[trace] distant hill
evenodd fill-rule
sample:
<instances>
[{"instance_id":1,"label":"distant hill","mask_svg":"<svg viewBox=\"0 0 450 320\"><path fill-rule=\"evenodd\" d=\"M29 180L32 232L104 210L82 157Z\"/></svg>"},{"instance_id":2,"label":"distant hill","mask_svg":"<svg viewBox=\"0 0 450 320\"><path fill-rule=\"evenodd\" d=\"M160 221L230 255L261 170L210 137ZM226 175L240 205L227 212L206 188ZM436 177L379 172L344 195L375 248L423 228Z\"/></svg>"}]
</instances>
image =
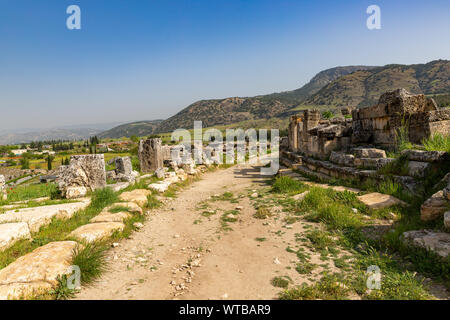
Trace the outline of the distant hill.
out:
<instances>
[{"instance_id":1,"label":"distant hill","mask_svg":"<svg viewBox=\"0 0 450 320\"><path fill-rule=\"evenodd\" d=\"M444 94L450 92L450 61L446 60L437 60L426 64L404 65L390 65L362 70L340 77L326 85L307 99L304 104L319 105L352 106L362 107L375 104L382 93L399 88L404 88L412 93L437 94Z\"/></svg>"},{"instance_id":2,"label":"distant hill","mask_svg":"<svg viewBox=\"0 0 450 320\"><path fill-rule=\"evenodd\" d=\"M368 70L376 67L368 66L348 66L344 67L338 67L325 70L319 73L307 84L301 88L291 91L284 92L245 98L237 97L214 100L202 100L194 103L160 124L154 133L160 133L169 132L179 128L192 129L194 120L201 120L203 123L203 127L219 126L238 122L262 119L270 119L276 117L284 118L291 113L288 111L299 104L326 85L330 83L341 76L349 74L358 70Z\"/></svg>"},{"instance_id":3,"label":"distant hill","mask_svg":"<svg viewBox=\"0 0 450 320\"><path fill-rule=\"evenodd\" d=\"M149 135L154 133L154 129L164 120L152 120L150 121L142 121L125 124L115 127L109 130L103 132L97 135L100 138L113 138L130 137L134 135L137 136L144 136Z\"/></svg>"},{"instance_id":4,"label":"distant hill","mask_svg":"<svg viewBox=\"0 0 450 320\"><path fill-rule=\"evenodd\" d=\"M78 129L57 129L41 130L32 132L20 133L8 133L0 135L0 145L14 144L29 143L35 141L65 140L80 140L85 139L91 136L95 135L101 131L97 129L82 128Z\"/></svg>"},{"instance_id":5,"label":"distant hill","mask_svg":"<svg viewBox=\"0 0 450 320\"><path fill-rule=\"evenodd\" d=\"M356 106L360 107L375 104L382 93L402 87L413 93L424 93L438 98L440 106L445 106L449 104L450 82L450 62L446 60L437 60L426 64L404 65L388 65L380 67L370 66L348 66L331 68L320 72L301 88L295 90L252 97L237 97L197 101L166 120L157 122L151 121L143 121L120 126L98 135L101 137L142 136L153 134L170 132L179 128L189 129L193 128L194 121L203 121L203 127L222 126L237 123L264 123L259 120L278 118L284 119L302 109L314 107L333 108L341 106Z\"/></svg>"},{"instance_id":6,"label":"distant hill","mask_svg":"<svg viewBox=\"0 0 450 320\"><path fill-rule=\"evenodd\" d=\"M337 67L325 70L320 72L311 79L312 80L299 89L277 93L262 96L260 97L269 98L280 99L281 101L285 101L289 103L300 103L307 99L328 84L341 77L352 73L357 71L364 70L370 70L376 68L375 66L345 66L343 67Z\"/></svg>"}]
</instances>

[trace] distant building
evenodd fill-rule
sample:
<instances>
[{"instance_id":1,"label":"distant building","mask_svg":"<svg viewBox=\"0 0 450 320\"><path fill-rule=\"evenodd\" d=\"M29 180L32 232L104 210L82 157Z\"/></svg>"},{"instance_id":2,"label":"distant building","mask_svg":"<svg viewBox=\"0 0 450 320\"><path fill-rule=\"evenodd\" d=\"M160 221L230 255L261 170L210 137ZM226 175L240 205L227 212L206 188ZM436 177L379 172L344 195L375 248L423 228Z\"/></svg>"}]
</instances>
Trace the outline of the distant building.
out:
<instances>
[{"instance_id":1,"label":"distant building","mask_svg":"<svg viewBox=\"0 0 450 320\"><path fill-rule=\"evenodd\" d=\"M20 156L29 151L26 149L14 149L16 150L11 150L11 154L12 153L16 156Z\"/></svg>"}]
</instances>

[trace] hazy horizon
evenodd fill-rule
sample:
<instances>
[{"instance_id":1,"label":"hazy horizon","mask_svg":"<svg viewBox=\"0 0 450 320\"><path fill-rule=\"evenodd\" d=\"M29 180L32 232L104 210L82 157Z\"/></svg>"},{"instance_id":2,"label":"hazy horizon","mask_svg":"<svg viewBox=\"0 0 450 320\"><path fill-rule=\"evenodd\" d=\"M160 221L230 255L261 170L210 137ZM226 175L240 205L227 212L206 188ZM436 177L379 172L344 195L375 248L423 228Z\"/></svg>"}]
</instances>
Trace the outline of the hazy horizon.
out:
<instances>
[{"instance_id":1,"label":"hazy horizon","mask_svg":"<svg viewBox=\"0 0 450 320\"><path fill-rule=\"evenodd\" d=\"M341 3L329 0L320 2L294 1L173 1L155 2L145 1L110 1L63 0L59 1L1 0L0 5L0 66L2 70L0 74L0 131L21 128L57 128L83 124L121 123L168 118L197 100L238 96L253 96L296 89L301 87L320 71L337 66L357 65L415 64L450 58L450 44L440 30L450 30L450 3L446 1L348 1ZM382 26L381 30L368 30L366 26L366 7L375 3L381 7ZM66 8L73 3L81 7L81 30L68 30L66 26Z\"/></svg>"}]
</instances>

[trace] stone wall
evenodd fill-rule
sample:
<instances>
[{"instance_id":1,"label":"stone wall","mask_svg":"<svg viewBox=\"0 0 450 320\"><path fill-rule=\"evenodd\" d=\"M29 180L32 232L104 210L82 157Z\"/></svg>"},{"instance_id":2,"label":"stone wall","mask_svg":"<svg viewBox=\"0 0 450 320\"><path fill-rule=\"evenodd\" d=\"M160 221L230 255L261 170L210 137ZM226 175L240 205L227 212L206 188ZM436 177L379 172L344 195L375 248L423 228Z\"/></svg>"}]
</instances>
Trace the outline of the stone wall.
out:
<instances>
[{"instance_id":1,"label":"stone wall","mask_svg":"<svg viewBox=\"0 0 450 320\"><path fill-rule=\"evenodd\" d=\"M321 158L326 158L335 149L346 147L350 143L351 125L351 120L341 118L337 118L330 120L321 120L320 112L316 110L304 110L302 116L293 116L290 121L288 142L289 150L295 152L299 152L305 155Z\"/></svg>"},{"instance_id":2,"label":"stone wall","mask_svg":"<svg viewBox=\"0 0 450 320\"><path fill-rule=\"evenodd\" d=\"M448 134L450 126L450 110L438 110L438 109L433 99L425 97L423 94L413 95L403 89L398 89L381 95L378 104L370 107L357 109L352 111L353 123L353 128L352 143L368 143L390 147L394 147L397 139L398 130L403 127L408 128L409 140L414 143L421 143L422 139L436 133Z\"/></svg>"}]
</instances>

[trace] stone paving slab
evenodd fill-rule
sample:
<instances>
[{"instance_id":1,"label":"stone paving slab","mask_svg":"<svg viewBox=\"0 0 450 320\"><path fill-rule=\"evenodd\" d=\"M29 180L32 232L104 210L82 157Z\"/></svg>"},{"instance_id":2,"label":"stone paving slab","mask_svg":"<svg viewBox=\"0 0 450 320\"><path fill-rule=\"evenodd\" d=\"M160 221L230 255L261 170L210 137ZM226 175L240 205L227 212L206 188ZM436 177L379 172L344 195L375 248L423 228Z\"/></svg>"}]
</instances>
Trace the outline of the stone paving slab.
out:
<instances>
[{"instance_id":1,"label":"stone paving slab","mask_svg":"<svg viewBox=\"0 0 450 320\"><path fill-rule=\"evenodd\" d=\"M128 219L133 216L131 214L127 212L123 212L113 213L103 212L98 215L90 220L91 223L108 222L123 222L127 219Z\"/></svg>"},{"instance_id":2,"label":"stone paving slab","mask_svg":"<svg viewBox=\"0 0 450 320\"><path fill-rule=\"evenodd\" d=\"M71 232L68 237L71 237L83 241L90 243L108 238L116 231L123 231L125 227L124 223L118 222L99 222L97 223L93 223L82 226Z\"/></svg>"},{"instance_id":3,"label":"stone paving slab","mask_svg":"<svg viewBox=\"0 0 450 320\"><path fill-rule=\"evenodd\" d=\"M147 203L147 196L151 194L151 190L141 189L137 189L129 192L124 192L120 194L119 199L126 202L134 202L140 206L142 207L146 205Z\"/></svg>"},{"instance_id":4,"label":"stone paving slab","mask_svg":"<svg viewBox=\"0 0 450 320\"><path fill-rule=\"evenodd\" d=\"M143 210L142 209L139 205L134 202L118 202L102 210L104 211L101 212L108 212L109 214L109 210L118 207L123 207L128 208L129 212L140 213L138 214L143 214Z\"/></svg>"},{"instance_id":5,"label":"stone paving slab","mask_svg":"<svg viewBox=\"0 0 450 320\"><path fill-rule=\"evenodd\" d=\"M26 208L15 210L6 211L5 213L0 215L0 224L18 222L26 222L31 232L38 232L41 227L50 224L53 218L64 219L70 218L78 211L85 209L90 203L90 199L83 199L80 202L68 203L54 205Z\"/></svg>"},{"instance_id":6,"label":"stone paving slab","mask_svg":"<svg viewBox=\"0 0 450 320\"><path fill-rule=\"evenodd\" d=\"M358 196L358 199L372 209L379 209L389 207L395 205L407 206L407 203L393 196L379 193L370 193L360 196Z\"/></svg>"},{"instance_id":7,"label":"stone paving slab","mask_svg":"<svg viewBox=\"0 0 450 320\"><path fill-rule=\"evenodd\" d=\"M61 275L70 273L68 268L71 264L73 254L73 250L77 247L78 243L73 241L62 241L58 242L51 242L19 258L1 270L0 271L0 300L25 298L34 294L54 288L57 284L57 277Z\"/></svg>"},{"instance_id":8,"label":"stone paving slab","mask_svg":"<svg viewBox=\"0 0 450 320\"><path fill-rule=\"evenodd\" d=\"M355 188L340 186L334 186L326 184L322 184L308 181L305 181L304 183L311 186L316 187L326 188L330 188L336 191L340 192L349 191L347 192L358 193L362 191L360 190Z\"/></svg>"},{"instance_id":9,"label":"stone paving slab","mask_svg":"<svg viewBox=\"0 0 450 320\"><path fill-rule=\"evenodd\" d=\"M30 231L28 227L28 224L24 222L14 223L0 224L0 252L5 250L12 246L16 242L23 239L31 239Z\"/></svg>"}]
</instances>

